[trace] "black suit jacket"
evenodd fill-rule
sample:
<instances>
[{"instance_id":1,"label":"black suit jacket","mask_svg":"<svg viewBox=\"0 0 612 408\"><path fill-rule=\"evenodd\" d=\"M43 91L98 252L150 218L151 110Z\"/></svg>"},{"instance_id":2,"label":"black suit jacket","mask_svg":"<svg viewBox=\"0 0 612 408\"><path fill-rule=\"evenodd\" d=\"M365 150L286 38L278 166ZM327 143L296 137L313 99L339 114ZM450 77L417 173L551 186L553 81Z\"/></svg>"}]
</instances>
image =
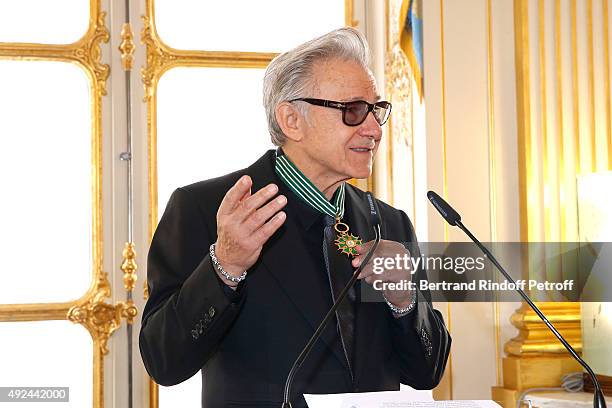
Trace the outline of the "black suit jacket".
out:
<instances>
[{"instance_id":1,"label":"black suit jacket","mask_svg":"<svg viewBox=\"0 0 612 408\"><path fill-rule=\"evenodd\" d=\"M250 167L219 178L204 181L177 189L173 194L156 230L148 256L148 282L150 295L143 313L139 344L145 367L155 382L166 386L180 383L202 369L202 407L279 407L282 400L284 381L293 362L331 305L331 293L321 265L307 248L297 207L290 202L285 209L287 216L285 223L265 245L260 257L237 292L229 294L214 271L208 252L209 245L216 241L216 212L227 190L245 173L253 179L253 192L274 181L291 202L292 195L274 173L274 151L270 150ZM418 292L418 305L412 313L399 319L394 318L386 303L357 303L353 373L349 369L335 325L330 324L297 374L292 393L293 407L306 406L302 393L327 393L396 390L401 382L418 389L431 389L438 383L443 373L450 346L450 337L439 312L433 309L427 293ZM405 214L379 201L383 238L406 243L417 243L413 227ZM351 221L351 229L367 240L373 239L364 192L347 184L346 197L346 215ZM425 278L424 271L418 271L418 278Z\"/></svg>"}]
</instances>

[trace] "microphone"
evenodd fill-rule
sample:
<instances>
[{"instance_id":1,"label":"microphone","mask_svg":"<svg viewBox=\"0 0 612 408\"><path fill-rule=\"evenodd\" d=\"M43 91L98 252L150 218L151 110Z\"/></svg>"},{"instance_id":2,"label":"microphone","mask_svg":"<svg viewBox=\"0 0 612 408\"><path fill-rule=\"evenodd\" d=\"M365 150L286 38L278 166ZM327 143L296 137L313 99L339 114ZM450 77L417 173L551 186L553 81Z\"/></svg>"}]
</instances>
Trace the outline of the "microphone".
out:
<instances>
[{"instance_id":1,"label":"microphone","mask_svg":"<svg viewBox=\"0 0 612 408\"><path fill-rule=\"evenodd\" d=\"M361 271L369 262L379 244L381 238L380 233L381 218L377 203L373 196L370 192L366 192L366 197L370 211L369 217L374 230L375 236L374 243L367 252L360 266L355 270L351 278L338 296L336 300L323 319L295 361L287 377L285 385L282 408L292 408L290 400L290 393L293 380L297 372L309 354L317 340L319 339L322 333L334 316L337 309L348 293L350 289L355 283Z\"/></svg>"},{"instance_id":2,"label":"microphone","mask_svg":"<svg viewBox=\"0 0 612 408\"><path fill-rule=\"evenodd\" d=\"M595 389L594 393L593 408L606 408L606 403L598 380L591 368L578 354L574 349L557 330L544 314L533 302L527 294L518 286L514 280L499 263L492 253L462 224L460 215L444 200L437 194L432 191L428 191L427 197L442 216L450 225L459 227L480 249L491 261L504 276L507 280L515 285L516 290L563 345L574 359L582 365L591 377Z\"/></svg>"},{"instance_id":3,"label":"microphone","mask_svg":"<svg viewBox=\"0 0 612 408\"><path fill-rule=\"evenodd\" d=\"M443 217L450 225L455 226L461 221L461 217L447 202L436 193L432 191L427 192L427 197L433 205Z\"/></svg>"}]
</instances>

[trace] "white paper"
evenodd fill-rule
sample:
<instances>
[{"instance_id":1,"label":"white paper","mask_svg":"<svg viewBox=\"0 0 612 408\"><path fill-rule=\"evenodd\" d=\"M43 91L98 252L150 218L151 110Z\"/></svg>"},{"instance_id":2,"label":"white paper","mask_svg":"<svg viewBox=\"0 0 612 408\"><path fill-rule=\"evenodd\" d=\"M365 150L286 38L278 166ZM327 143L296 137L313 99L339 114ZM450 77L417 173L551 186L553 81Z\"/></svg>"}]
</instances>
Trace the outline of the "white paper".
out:
<instances>
[{"instance_id":1,"label":"white paper","mask_svg":"<svg viewBox=\"0 0 612 408\"><path fill-rule=\"evenodd\" d=\"M391 404L400 403L407 401L433 401L432 390L417 390L407 387L399 391L368 392L364 393L324 394L314 395L316 394L306 394L304 395L309 408L346 408L379 407L383 402ZM393 407L393 404L388 407Z\"/></svg>"},{"instance_id":2,"label":"white paper","mask_svg":"<svg viewBox=\"0 0 612 408\"><path fill-rule=\"evenodd\" d=\"M499 408L500 406L492 401L482 400L468 401L470 400L438 401L433 401L431 391L409 390L393 391L362 393L332 394L322 395L306 394L304 395L309 408Z\"/></svg>"}]
</instances>

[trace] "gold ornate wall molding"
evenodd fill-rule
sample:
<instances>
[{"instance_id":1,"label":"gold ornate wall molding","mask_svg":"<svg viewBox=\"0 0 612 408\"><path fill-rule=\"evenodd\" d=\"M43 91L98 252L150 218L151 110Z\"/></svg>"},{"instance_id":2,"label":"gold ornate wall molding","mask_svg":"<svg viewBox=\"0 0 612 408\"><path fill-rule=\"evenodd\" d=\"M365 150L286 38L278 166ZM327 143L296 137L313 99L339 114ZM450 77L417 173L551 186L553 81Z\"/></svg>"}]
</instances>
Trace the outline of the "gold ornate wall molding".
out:
<instances>
[{"instance_id":1,"label":"gold ornate wall molding","mask_svg":"<svg viewBox=\"0 0 612 408\"><path fill-rule=\"evenodd\" d=\"M124 288L129 291L133 291L137 280L136 270L137 270L136 256L135 245L133 242L127 242L122 253L123 259L122 263L121 268L124 274L123 281L124 279Z\"/></svg>"},{"instance_id":2,"label":"gold ornate wall molding","mask_svg":"<svg viewBox=\"0 0 612 408\"><path fill-rule=\"evenodd\" d=\"M120 327L122 318L131 323L138 312L133 301L119 302L114 305L108 303L104 300L111 297L111 290L107 272L102 272L99 276L92 296L85 301L78 303L70 308L67 314L67 319L72 322L84 326L90 334L93 341L94 353L93 408L104 408L104 357L109 351L107 344L110 337Z\"/></svg>"},{"instance_id":3,"label":"gold ornate wall molding","mask_svg":"<svg viewBox=\"0 0 612 408\"><path fill-rule=\"evenodd\" d=\"M113 333L120 327L122 317L131 322L137 314L137 310L133 302L119 302L113 305L105 302L105 299L111 297L111 290L107 272L103 272L100 276L96 285L96 290L93 296L85 301L72 306L68 312L67 317L69 321L83 325L89 332L102 355L106 355L109 351L107 345L108 340Z\"/></svg>"},{"instance_id":4,"label":"gold ornate wall molding","mask_svg":"<svg viewBox=\"0 0 612 408\"><path fill-rule=\"evenodd\" d=\"M124 23L122 27L121 36L122 40L118 48L121 54L122 67L126 71L130 71L133 66L133 54L135 49L135 45L133 39L133 31L130 23Z\"/></svg>"},{"instance_id":5,"label":"gold ornate wall molding","mask_svg":"<svg viewBox=\"0 0 612 408\"><path fill-rule=\"evenodd\" d=\"M22 321L67 320L83 326L90 334L93 341L93 408L104 408L104 356L109 352L108 340L120 326L122 318L131 323L137 314L137 309L133 301L110 304L105 300L111 298L111 288L107 273L103 271L102 198L102 98L107 94L106 82L110 74L110 65L102 62L102 44L110 42L110 33L106 25L107 13L101 10L101 0L91 0L88 30L80 39L71 44L53 45L30 43L0 43L0 59L31 61L56 61L74 63L83 69L90 81L92 114L91 121L91 139L92 155L91 159L92 225L92 281L86 293L78 299L72 301L52 303L8 304L0 305L0 321ZM132 284L136 281L135 271L136 267L134 250L132 246L124 252L125 259L121 267L125 275L125 285ZM131 55L130 47L127 43L123 48L127 54Z\"/></svg>"},{"instance_id":6,"label":"gold ornate wall molding","mask_svg":"<svg viewBox=\"0 0 612 408\"><path fill-rule=\"evenodd\" d=\"M407 58L399 46L399 42L395 42L387 53L385 64L386 92L390 101L393 105L395 120L391 119L389 134L390 141L390 150L395 142L401 143L406 147L412 149L413 137L413 131L411 110L412 104L412 87L411 82L414 80L410 74L410 67Z\"/></svg>"},{"instance_id":7,"label":"gold ornate wall molding","mask_svg":"<svg viewBox=\"0 0 612 408\"><path fill-rule=\"evenodd\" d=\"M141 43L146 46L146 55L147 65L140 70L145 91L145 100L151 99L154 94L159 78L168 70L174 67L221 67L244 68L265 68L277 54L273 53L218 51L181 50L166 45L156 31L154 20L154 6L152 0L147 0L147 15L142 16L143 26L141 32Z\"/></svg>"},{"instance_id":8,"label":"gold ornate wall molding","mask_svg":"<svg viewBox=\"0 0 612 408\"><path fill-rule=\"evenodd\" d=\"M401 49L399 44L400 28L401 1L394 0L386 3L386 35L387 49L385 55L385 92L387 99L393 104L393 113L389 121L388 129L388 141L386 154L388 187L386 193L391 203L394 203L394 184L393 179L394 149L401 148L409 149L411 163L413 208L416 207L415 199L414 160L414 146L413 142L414 130L414 114L413 99L414 77L407 57ZM410 215L414 223L416 219L415 213Z\"/></svg>"},{"instance_id":9,"label":"gold ornate wall molding","mask_svg":"<svg viewBox=\"0 0 612 408\"><path fill-rule=\"evenodd\" d=\"M99 0L91 0L90 15L91 15L89 29L81 39L71 44L61 45L52 45L29 43L0 43L0 58L16 60L51 60L77 63L86 71L94 83L95 92L106 96L106 81L110 73L110 66L101 62L101 43L108 43L110 39L109 31L105 24L106 12L100 11Z\"/></svg>"}]
</instances>

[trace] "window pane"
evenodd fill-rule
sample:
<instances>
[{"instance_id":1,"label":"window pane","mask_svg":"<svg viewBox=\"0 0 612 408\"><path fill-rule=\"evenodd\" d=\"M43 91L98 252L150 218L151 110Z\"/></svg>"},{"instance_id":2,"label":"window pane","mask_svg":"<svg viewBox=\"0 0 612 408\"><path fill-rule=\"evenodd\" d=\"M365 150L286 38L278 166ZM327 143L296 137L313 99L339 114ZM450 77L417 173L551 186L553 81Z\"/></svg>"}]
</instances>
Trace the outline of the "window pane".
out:
<instances>
[{"instance_id":1,"label":"window pane","mask_svg":"<svg viewBox=\"0 0 612 408\"><path fill-rule=\"evenodd\" d=\"M158 111L157 115L158 145L158 206L160 216L174 188L201 180L223 175L250 165L268 149L272 147L262 104L262 81L264 69L196 68L175 68L163 75L158 86Z\"/></svg>"},{"instance_id":2,"label":"window pane","mask_svg":"<svg viewBox=\"0 0 612 408\"><path fill-rule=\"evenodd\" d=\"M0 322L0 359L1 363L0 376L0 384L5 387L30 387L69 387L69 402L58 402L51 404L54 408L92 407L93 366L93 345L89 333L81 326L65 321L42 321L38 322ZM29 406L42 406L37 403L1 403L2 407L12 407L21 408Z\"/></svg>"},{"instance_id":3,"label":"window pane","mask_svg":"<svg viewBox=\"0 0 612 408\"><path fill-rule=\"evenodd\" d=\"M5 0L0 2L0 42L16 42L58 44L68 44L76 41L84 35L87 30L89 22L89 1L61 0Z\"/></svg>"},{"instance_id":4,"label":"window pane","mask_svg":"<svg viewBox=\"0 0 612 408\"><path fill-rule=\"evenodd\" d=\"M0 214L2 218L0 232L0 303L21 303L66 301L78 298L86 292L91 280L91 196L91 113L88 80L83 71L74 64L57 62L0 60L0 111L3 115L0 124Z\"/></svg>"},{"instance_id":5,"label":"window pane","mask_svg":"<svg viewBox=\"0 0 612 408\"><path fill-rule=\"evenodd\" d=\"M211 0L155 0L155 23L161 39L169 45L180 49L278 52L286 50L314 37L345 25L344 0L310 0L306 2L299 0L235 0L222 2Z\"/></svg>"}]
</instances>

